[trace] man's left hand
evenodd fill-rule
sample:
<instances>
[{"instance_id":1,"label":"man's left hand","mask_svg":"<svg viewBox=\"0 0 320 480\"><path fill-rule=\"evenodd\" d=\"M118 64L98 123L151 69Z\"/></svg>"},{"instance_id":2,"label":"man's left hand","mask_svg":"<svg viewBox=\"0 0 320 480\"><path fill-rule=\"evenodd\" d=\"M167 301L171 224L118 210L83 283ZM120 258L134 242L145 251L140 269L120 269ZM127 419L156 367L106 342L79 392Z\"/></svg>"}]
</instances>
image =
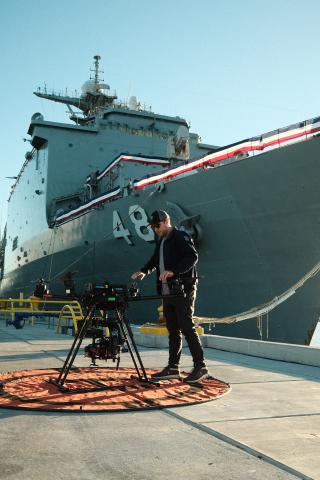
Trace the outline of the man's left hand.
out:
<instances>
[{"instance_id":1,"label":"man's left hand","mask_svg":"<svg viewBox=\"0 0 320 480\"><path fill-rule=\"evenodd\" d=\"M174 276L174 273L171 271L165 271L160 274L159 279L161 281L163 281Z\"/></svg>"}]
</instances>

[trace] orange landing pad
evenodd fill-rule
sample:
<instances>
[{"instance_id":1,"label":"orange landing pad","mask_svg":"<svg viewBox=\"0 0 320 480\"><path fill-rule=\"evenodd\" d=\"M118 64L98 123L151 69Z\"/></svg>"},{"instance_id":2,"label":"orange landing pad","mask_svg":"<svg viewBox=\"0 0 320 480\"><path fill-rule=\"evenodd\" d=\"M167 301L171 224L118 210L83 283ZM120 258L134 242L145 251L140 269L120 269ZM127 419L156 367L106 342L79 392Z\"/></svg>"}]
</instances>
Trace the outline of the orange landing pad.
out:
<instances>
[{"instance_id":1,"label":"orange landing pad","mask_svg":"<svg viewBox=\"0 0 320 480\"><path fill-rule=\"evenodd\" d=\"M154 384L144 383L138 380L136 372L133 368L125 368L88 367L71 369L64 386L68 388L68 393L63 392L54 384L49 381L58 377L59 369L23 370L0 374L0 408L39 410L43 411L88 412L110 412L149 409L157 409L189 405L211 401L225 394L231 387L227 384L214 378L204 380L199 384L190 385L179 380L169 380ZM146 369L147 375L155 372L155 370Z\"/></svg>"}]
</instances>

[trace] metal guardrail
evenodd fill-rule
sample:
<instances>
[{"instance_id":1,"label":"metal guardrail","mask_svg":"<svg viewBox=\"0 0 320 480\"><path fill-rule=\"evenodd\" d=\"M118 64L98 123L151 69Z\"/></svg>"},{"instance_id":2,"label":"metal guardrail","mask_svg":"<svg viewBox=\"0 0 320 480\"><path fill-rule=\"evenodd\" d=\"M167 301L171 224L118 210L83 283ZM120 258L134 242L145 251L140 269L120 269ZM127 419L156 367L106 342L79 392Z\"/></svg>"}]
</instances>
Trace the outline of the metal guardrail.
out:
<instances>
[{"instance_id":1,"label":"metal guardrail","mask_svg":"<svg viewBox=\"0 0 320 480\"><path fill-rule=\"evenodd\" d=\"M73 327L75 334L79 333L78 332L78 322L83 320L83 315L81 305L77 302L72 302L72 304L68 304L63 306L62 310L60 312L56 330L57 333L61 333L63 328L68 328ZM72 325L69 324L71 320ZM64 323L64 325L61 324Z\"/></svg>"},{"instance_id":2,"label":"metal guardrail","mask_svg":"<svg viewBox=\"0 0 320 480\"><path fill-rule=\"evenodd\" d=\"M6 320L10 319L13 323L17 317L24 318L30 317L32 326L34 326L37 317L58 317L59 331L60 329L61 320L66 321L68 318L73 320L75 329L77 332L77 322L83 318L82 309L80 303L75 300L62 299L58 300L50 300L32 296L33 297L14 299L10 298L4 299L0 299L0 315L4 315ZM68 309L65 308L67 305Z\"/></svg>"}]
</instances>

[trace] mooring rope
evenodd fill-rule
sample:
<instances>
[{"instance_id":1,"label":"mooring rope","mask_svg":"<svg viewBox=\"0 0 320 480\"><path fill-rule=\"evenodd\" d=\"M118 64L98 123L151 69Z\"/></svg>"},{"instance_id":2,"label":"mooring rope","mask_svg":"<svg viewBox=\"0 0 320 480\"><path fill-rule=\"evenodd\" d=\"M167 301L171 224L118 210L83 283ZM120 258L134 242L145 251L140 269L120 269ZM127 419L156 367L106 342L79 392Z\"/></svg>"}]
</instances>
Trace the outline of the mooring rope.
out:
<instances>
[{"instance_id":1,"label":"mooring rope","mask_svg":"<svg viewBox=\"0 0 320 480\"><path fill-rule=\"evenodd\" d=\"M252 308L244 312L224 317L205 317L193 316L195 323L200 324L231 324L250 319L257 318L258 322L258 327L261 326L260 320L264 314L268 315L269 312L288 299L311 278L312 278L318 274L320 270L320 261L315 266L290 288L280 295L275 297L270 301Z\"/></svg>"}]
</instances>

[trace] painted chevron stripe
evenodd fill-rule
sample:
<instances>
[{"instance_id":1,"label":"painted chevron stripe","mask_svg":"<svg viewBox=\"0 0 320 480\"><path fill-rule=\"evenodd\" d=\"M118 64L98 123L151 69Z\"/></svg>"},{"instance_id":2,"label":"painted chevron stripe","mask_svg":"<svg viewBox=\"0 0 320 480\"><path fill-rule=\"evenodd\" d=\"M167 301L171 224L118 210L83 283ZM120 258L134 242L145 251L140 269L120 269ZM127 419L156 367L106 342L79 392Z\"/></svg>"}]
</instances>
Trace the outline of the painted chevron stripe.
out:
<instances>
[{"instance_id":1,"label":"painted chevron stripe","mask_svg":"<svg viewBox=\"0 0 320 480\"><path fill-rule=\"evenodd\" d=\"M197 169L213 165L242 153L265 150L265 148L283 145L293 140L310 135L320 132L320 116L316 118L266 133L260 136L250 138L216 150L201 158L178 167L172 168L164 172L134 181L133 188L139 190L156 183L166 181ZM55 221L55 225L59 225L81 215L86 213L93 208L121 195L121 188L117 187L111 191L100 195L80 206L72 210L57 217ZM117 164L122 161L133 162L166 166L170 164L169 161L161 158L145 157L122 154L109 164L99 175L96 179L100 180Z\"/></svg>"},{"instance_id":2,"label":"painted chevron stripe","mask_svg":"<svg viewBox=\"0 0 320 480\"><path fill-rule=\"evenodd\" d=\"M159 158L147 157L128 155L121 154L121 155L111 162L97 177L98 181L100 181L114 166L123 161L125 162L140 163L152 165L158 165L165 166L170 164L171 163L167 160Z\"/></svg>"},{"instance_id":3,"label":"painted chevron stripe","mask_svg":"<svg viewBox=\"0 0 320 480\"><path fill-rule=\"evenodd\" d=\"M260 136L238 142L229 146L219 149L195 161L192 161L186 164L169 170L165 172L135 181L133 185L135 189L139 190L149 185L170 179L199 168L212 165L234 156L238 154L256 151L260 151L266 148L284 144L294 139L300 138L307 135L314 134L320 131L320 117L318 117L307 121L277 130L269 132Z\"/></svg>"},{"instance_id":4,"label":"painted chevron stripe","mask_svg":"<svg viewBox=\"0 0 320 480\"><path fill-rule=\"evenodd\" d=\"M82 215L93 208L106 202L118 196L122 190L118 187L108 192L96 197L82 205L68 212L57 217L55 221L55 225L59 225L76 217Z\"/></svg>"}]
</instances>

